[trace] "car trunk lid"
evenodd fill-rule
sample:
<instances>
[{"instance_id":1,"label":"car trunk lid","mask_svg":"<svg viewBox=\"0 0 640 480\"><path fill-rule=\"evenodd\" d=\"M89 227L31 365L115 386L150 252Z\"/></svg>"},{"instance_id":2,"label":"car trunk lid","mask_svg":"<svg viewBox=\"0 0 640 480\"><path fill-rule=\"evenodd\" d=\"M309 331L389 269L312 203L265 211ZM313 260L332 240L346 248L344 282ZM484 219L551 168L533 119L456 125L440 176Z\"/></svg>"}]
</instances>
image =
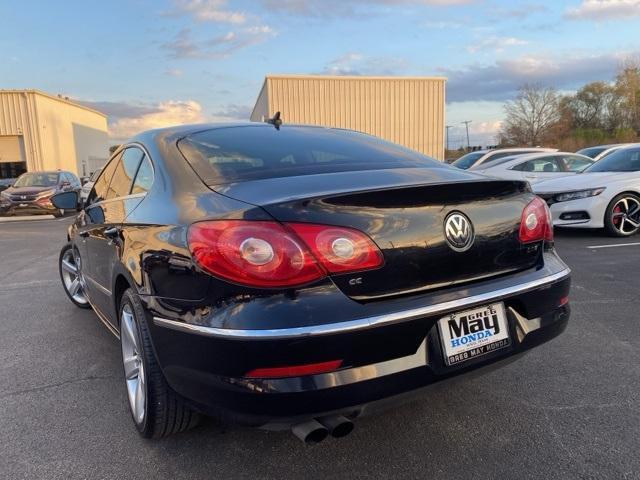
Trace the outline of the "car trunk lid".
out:
<instances>
[{"instance_id":1,"label":"car trunk lid","mask_svg":"<svg viewBox=\"0 0 640 480\"><path fill-rule=\"evenodd\" d=\"M384 254L384 266L374 270L332 276L334 283L351 298L363 301L461 284L532 267L540 260L541 244L521 245L518 234L522 211L533 196L525 182L496 180L449 168L407 168L314 175L256 180L212 187L221 194L262 207L278 221L325 224L355 228L369 235ZM451 213L459 213L471 222L475 240L468 249L458 248L446 239L444 223Z\"/></svg>"}]
</instances>

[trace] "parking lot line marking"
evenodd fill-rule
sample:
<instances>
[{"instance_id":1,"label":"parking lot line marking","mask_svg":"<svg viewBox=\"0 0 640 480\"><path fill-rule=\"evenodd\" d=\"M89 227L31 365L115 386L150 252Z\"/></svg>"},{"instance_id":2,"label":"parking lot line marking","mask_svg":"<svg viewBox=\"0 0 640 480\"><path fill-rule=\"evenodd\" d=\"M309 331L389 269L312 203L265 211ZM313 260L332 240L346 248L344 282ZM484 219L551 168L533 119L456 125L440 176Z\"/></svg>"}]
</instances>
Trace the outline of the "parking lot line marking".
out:
<instances>
[{"instance_id":1,"label":"parking lot line marking","mask_svg":"<svg viewBox=\"0 0 640 480\"><path fill-rule=\"evenodd\" d=\"M587 248L593 249L612 248L616 247L635 246L640 245L640 242L632 242L634 243L630 243L614 244L606 245L588 246Z\"/></svg>"}]
</instances>

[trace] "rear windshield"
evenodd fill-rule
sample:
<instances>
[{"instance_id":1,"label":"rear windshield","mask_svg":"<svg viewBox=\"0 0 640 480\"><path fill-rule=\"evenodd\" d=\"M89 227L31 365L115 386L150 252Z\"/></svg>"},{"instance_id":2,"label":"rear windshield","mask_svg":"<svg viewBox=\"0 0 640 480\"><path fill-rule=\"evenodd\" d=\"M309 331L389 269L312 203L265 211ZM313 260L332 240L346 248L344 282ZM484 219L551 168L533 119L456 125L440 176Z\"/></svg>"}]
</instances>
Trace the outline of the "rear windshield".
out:
<instances>
[{"instance_id":1,"label":"rear windshield","mask_svg":"<svg viewBox=\"0 0 640 480\"><path fill-rule=\"evenodd\" d=\"M179 149L201 178L209 185L216 185L251 180L326 173L413 167L445 167L441 163L418 153L368 135L346 130L284 126L280 130L261 125L217 128L190 135L180 140L178 144Z\"/></svg>"},{"instance_id":2,"label":"rear windshield","mask_svg":"<svg viewBox=\"0 0 640 480\"><path fill-rule=\"evenodd\" d=\"M611 147L607 146L598 146L596 147L591 147L582 149L577 151L576 153L590 157L590 158L594 158L601 153Z\"/></svg>"},{"instance_id":3,"label":"rear windshield","mask_svg":"<svg viewBox=\"0 0 640 480\"><path fill-rule=\"evenodd\" d=\"M471 152L464 155L452 163L452 165L458 168L463 169L468 169L480 158L486 154L486 152Z\"/></svg>"}]
</instances>

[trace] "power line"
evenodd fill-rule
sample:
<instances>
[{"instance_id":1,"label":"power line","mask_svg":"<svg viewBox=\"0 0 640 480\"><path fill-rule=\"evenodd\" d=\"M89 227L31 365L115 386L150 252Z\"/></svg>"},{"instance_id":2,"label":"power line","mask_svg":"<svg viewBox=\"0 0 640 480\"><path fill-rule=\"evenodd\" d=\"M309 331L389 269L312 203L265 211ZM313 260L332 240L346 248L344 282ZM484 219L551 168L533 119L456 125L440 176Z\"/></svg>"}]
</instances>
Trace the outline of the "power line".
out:
<instances>
[{"instance_id":1,"label":"power line","mask_svg":"<svg viewBox=\"0 0 640 480\"><path fill-rule=\"evenodd\" d=\"M446 125L445 127L446 129L446 150L449 150L449 129L454 127L450 125Z\"/></svg>"}]
</instances>

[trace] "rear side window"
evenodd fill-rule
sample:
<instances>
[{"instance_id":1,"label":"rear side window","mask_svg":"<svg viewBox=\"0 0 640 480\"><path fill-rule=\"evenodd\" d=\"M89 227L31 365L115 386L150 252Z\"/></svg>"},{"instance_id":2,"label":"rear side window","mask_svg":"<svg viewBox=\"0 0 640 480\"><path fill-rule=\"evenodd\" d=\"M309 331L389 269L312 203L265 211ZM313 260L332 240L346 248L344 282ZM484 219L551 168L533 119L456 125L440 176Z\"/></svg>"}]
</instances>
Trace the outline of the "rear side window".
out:
<instances>
[{"instance_id":1,"label":"rear side window","mask_svg":"<svg viewBox=\"0 0 640 480\"><path fill-rule=\"evenodd\" d=\"M153 182L153 169L150 161L148 157L144 156L137 173L133 186L131 193L134 194L145 193L149 191Z\"/></svg>"},{"instance_id":2,"label":"rear side window","mask_svg":"<svg viewBox=\"0 0 640 480\"><path fill-rule=\"evenodd\" d=\"M346 171L356 171L410 167L446 168L439 162L413 151L368 135L345 130L305 127L283 126L279 131L270 126L256 125L213 129L189 135L178 142L178 147L199 176L209 185L214 185L251 180Z\"/></svg>"},{"instance_id":3,"label":"rear side window","mask_svg":"<svg viewBox=\"0 0 640 480\"><path fill-rule=\"evenodd\" d=\"M111 199L121 197L128 195L131 189L134 178L143 155L143 152L137 148L134 147L126 149L116 167L106 195L106 199Z\"/></svg>"},{"instance_id":4,"label":"rear side window","mask_svg":"<svg viewBox=\"0 0 640 480\"><path fill-rule=\"evenodd\" d=\"M591 165L593 162L587 160L587 159L575 156L564 156L563 159L568 171L575 172L579 172L583 170L587 167Z\"/></svg>"},{"instance_id":5,"label":"rear side window","mask_svg":"<svg viewBox=\"0 0 640 480\"><path fill-rule=\"evenodd\" d=\"M536 172L541 173L557 172L561 170L557 162L557 158L551 157L544 157L527 161L513 167L513 171L514 170L529 172Z\"/></svg>"}]
</instances>

